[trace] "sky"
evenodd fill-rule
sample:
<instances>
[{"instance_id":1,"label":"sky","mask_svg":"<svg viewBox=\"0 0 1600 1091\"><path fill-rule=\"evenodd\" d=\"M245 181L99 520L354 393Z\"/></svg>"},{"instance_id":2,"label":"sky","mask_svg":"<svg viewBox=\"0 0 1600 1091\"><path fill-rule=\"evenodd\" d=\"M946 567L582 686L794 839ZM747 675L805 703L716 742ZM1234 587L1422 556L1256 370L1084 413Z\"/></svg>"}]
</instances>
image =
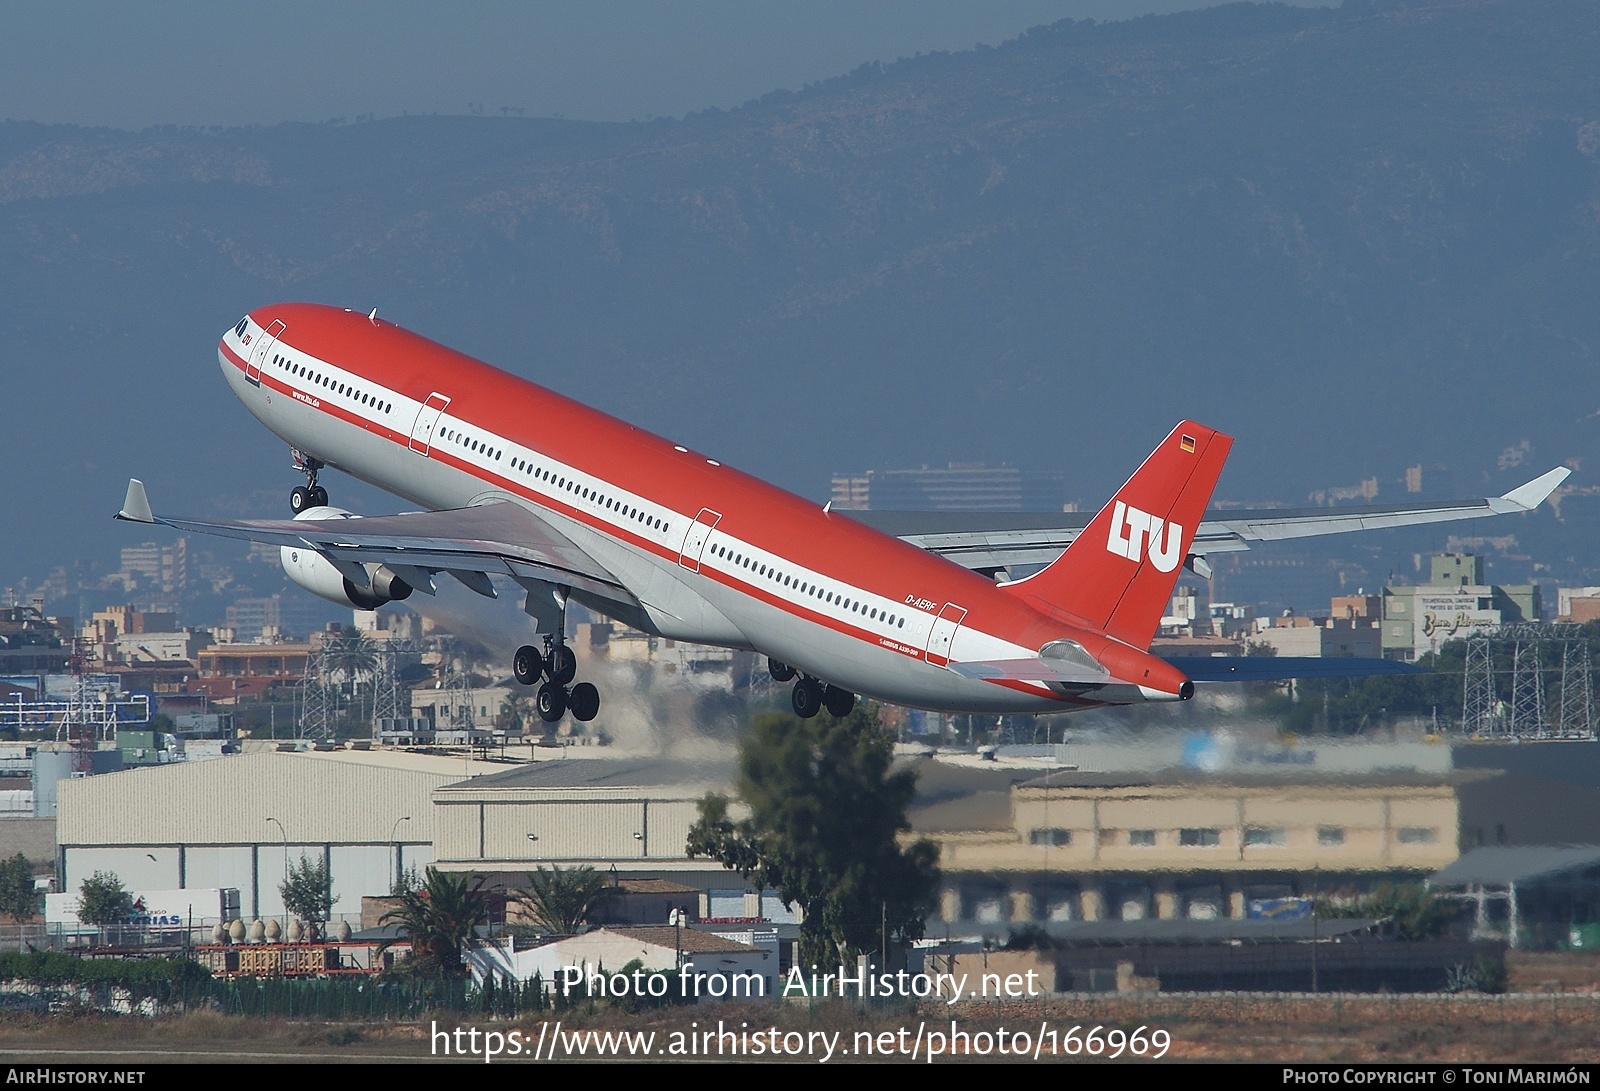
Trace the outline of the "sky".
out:
<instances>
[{"instance_id":1,"label":"sky","mask_svg":"<svg viewBox=\"0 0 1600 1091\"><path fill-rule=\"evenodd\" d=\"M1214 5L1203 0L821 0L784 4L739 0L616 0L429 3L418 0L266 0L262 2L161 0L146 3L0 0L0 118L134 129L163 124L232 126L421 113L504 113L621 122L738 105L776 89L789 89L850 71L863 63L1003 42L1034 26L1069 18L1107 21Z\"/></svg>"}]
</instances>

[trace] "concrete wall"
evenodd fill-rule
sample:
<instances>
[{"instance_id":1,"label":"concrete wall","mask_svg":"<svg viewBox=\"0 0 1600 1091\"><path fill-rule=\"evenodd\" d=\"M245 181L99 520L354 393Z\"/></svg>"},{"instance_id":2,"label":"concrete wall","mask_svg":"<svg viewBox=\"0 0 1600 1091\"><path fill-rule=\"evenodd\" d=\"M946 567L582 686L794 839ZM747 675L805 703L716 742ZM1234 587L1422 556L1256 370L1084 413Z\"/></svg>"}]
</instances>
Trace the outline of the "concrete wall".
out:
<instances>
[{"instance_id":1,"label":"concrete wall","mask_svg":"<svg viewBox=\"0 0 1600 1091\"><path fill-rule=\"evenodd\" d=\"M56 857L56 822L54 818L8 818L0 821L0 858L9 858L19 852L36 864L54 864Z\"/></svg>"}]
</instances>

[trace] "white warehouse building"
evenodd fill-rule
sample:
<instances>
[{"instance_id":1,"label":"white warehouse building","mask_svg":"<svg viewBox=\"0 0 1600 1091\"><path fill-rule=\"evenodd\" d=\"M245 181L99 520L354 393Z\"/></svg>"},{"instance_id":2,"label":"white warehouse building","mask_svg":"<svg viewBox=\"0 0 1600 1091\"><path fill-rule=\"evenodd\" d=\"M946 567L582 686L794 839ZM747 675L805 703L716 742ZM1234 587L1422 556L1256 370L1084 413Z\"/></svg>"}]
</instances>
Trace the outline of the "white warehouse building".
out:
<instances>
[{"instance_id":1,"label":"white warehouse building","mask_svg":"<svg viewBox=\"0 0 1600 1091\"><path fill-rule=\"evenodd\" d=\"M284 910L279 889L288 868L304 857L325 860L330 867L335 917L359 918L361 896L387 894L398 872L432 864L435 810L429 799L434 789L503 766L433 755L340 749L330 751L262 752L219 760L148 767L60 782L57 837L62 890L74 890L95 871L113 872L127 889L238 888L240 909L247 918L280 916Z\"/></svg>"}]
</instances>

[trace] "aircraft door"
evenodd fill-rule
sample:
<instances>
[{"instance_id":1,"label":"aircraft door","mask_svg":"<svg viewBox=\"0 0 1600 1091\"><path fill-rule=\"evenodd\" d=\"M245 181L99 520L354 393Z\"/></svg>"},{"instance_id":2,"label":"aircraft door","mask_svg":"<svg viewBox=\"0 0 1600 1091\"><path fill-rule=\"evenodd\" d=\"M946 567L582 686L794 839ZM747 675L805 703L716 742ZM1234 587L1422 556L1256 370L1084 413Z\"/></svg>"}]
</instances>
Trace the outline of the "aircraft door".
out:
<instances>
[{"instance_id":1,"label":"aircraft door","mask_svg":"<svg viewBox=\"0 0 1600 1091\"><path fill-rule=\"evenodd\" d=\"M966 609L952 603L946 603L935 618L926 649L926 658L929 663L939 666L948 666L951 649L956 632L966 613Z\"/></svg>"},{"instance_id":2,"label":"aircraft door","mask_svg":"<svg viewBox=\"0 0 1600 1091\"><path fill-rule=\"evenodd\" d=\"M682 567L696 572L700 570L701 558L711 531L720 520L721 514L703 507L688 529L680 553L680 563Z\"/></svg>"},{"instance_id":3,"label":"aircraft door","mask_svg":"<svg viewBox=\"0 0 1600 1091\"><path fill-rule=\"evenodd\" d=\"M285 323L274 320L265 331L246 359L245 379L252 384L259 386L261 371L273 347L286 329Z\"/></svg>"},{"instance_id":4,"label":"aircraft door","mask_svg":"<svg viewBox=\"0 0 1600 1091\"><path fill-rule=\"evenodd\" d=\"M451 400L448 396L435 392L430 394L419 411L412 428L409 443L410 449L425 456L430 454L433 432L440 416Z\"/></svg>"}]
</instances>

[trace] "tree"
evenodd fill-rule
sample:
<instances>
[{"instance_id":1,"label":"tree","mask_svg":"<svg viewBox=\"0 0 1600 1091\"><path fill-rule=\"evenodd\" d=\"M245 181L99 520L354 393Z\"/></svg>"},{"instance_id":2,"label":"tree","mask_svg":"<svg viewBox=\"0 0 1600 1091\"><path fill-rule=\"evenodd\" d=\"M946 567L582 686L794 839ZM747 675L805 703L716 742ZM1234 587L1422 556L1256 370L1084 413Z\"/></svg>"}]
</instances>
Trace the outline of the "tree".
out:
<instances>
[{"instance_id":1,"label":"tree","mask_svg":"<svg viewBox=\"0 0 1600 1091\"><path fill-rule=\"evenodd\" d=\"M1397 937L1403 940L1420 940L1438 938L1449 934L1453 922L1458 913L1459 905L1418 883L1382 883L1364 894L1353 896L1324 896L1316 899L1316 912L1323 918L1368 918L1392 921Z\"/></svg>"},{"instance_id":2,"label":"tree","mask_svg":"<svg viewBox=\"0 0 1600 1091\"><path fill-rule=\"evenodd\" d=\"M401 895L401 904L384 914L380 923L397 925L412 947L412 970L422 975L455 978L465 977L467 969L461 958L461 950L488 908L488 893L482 890L483 878L477 877L470 882L465 876L457 877L428 867L421 888Z\"/></svg>"},{"instance_id":3,"label":"tree","mask_svg":"<svg viewBox=\"0 0 1600 1091\"><path fill-rule=\"evenodd\" d=\"M397 874L391 884L390 897L401 897L411 892L419 890L423 887L423 879L414 866L409 866Z\"/></svg>"},{"instance_id":4,"label":"tree","mask_svg":"<svg viewBox=\"0 0 1600 1091\"><path fill-rule=\"evenodd\" d=\"M529 886L516 891L515 896L537 923L557 934L573 934L610 895L612 890L605 878L592 867L585 865L564 871L556 865L547 870L542 866L529 875Z\"/></svg>"},{"instance_id":5,"label":"tree","mask_svg":"<svg viewBox=\"0 0 1600 1091\"><path fill-rule=\"evenodd\" d=\"M512 733L526 733L528 726L537 719L536 707L531 697L520 693L513 693L506 697L502 702L495 720L495 727ZM539 731L543 733L547 725L540 724Z\"/></svg>"},{"instance_id":6,"label":"tree","mask_svg":"<svg viewBox=\"0 0 1600 1091\"><path fill-rule=\"evenodd\" d=\"M35 888L32 866L21 852L0 863L0 912L19 923L30 919L38 912L40 897Z\"/></svg>"},{"instance_id":7,"label":"tree","mask_svg":"<svg viewBox=\"0 0 1600 1091\"><path fill-rule=\"evenodd\" d=\"M302 853L298 862L290 867L287 877L278 887L287 913L309 922L314 936L320 932L321 925L329 919L333 903L337 900L331 893L331 876L325 859L320 856L314 860Z\"/></svg>"},{"instance_id":8,"label":"tree","mask_svg":"<svg viewBox=\"0 0 1600 1091\"><path fill-rule=\"evenodd\" d=\"M134 910L134 899L114 873L103 871L95 871L92 876L84 880L80 888L80 901L78 913L80 921L98 927L105 927L124 922Z\"/></svg>"},{"instance_id":9,"label":"tree","mask_svg":"<svg viewBox=\"0 0 1600 1091\"><path fill-rule=\"evenodd\" d=\"M803 719L774 714L757 718L740 747L737 793L751 814L738 822L729 817L729 798L711 793L700 803L700 817L689 833L688 853L710 857L803 908L800 959L824 965L878 948L885 923L890 936L907 943L923 936L925 912L932 906L938 884L937 847L924 838L902 849L898 836L910 828L905 814L915 792L915 774L909 770L890 772L892 744L872 712L859 706L849 717Z\"/></svg>"}]
</instances>

